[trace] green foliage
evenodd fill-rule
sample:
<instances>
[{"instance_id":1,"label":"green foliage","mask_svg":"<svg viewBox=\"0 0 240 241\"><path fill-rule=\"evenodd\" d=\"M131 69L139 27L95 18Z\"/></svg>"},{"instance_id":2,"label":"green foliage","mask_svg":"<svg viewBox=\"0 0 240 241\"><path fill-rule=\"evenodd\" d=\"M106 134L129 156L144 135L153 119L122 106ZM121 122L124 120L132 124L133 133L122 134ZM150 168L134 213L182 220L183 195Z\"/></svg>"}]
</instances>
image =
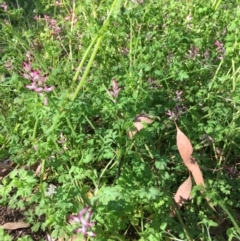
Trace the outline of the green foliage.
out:
<instances>
[{"instance_id":1,"label":"green foliage","mask_svg":"<svg viewBox=\"0 0 240 241\"><path fill-rule=\"evenodd\" d=\"M138 0L92 1L88 0L64 1L43 0L37 1L19 1L6 1L7 11L0 7L0 126L0 161L11 159L15 169L2 179L0 193L2 205L25 210L26 218L32 225L32 231L44 230L54 238L73 236L74 226L68 223L69 214L77 213L88 205L93 209L93 219L98 221L92 230L97 234L96 240L210 240L210 227L215 225L218 215L209 208L199 187L194 188L193 197L176 216L171 216L172 198L180 181L184 180L185 171L177 151L174 124L167 114L171 111L191 140L207 183L207 194L232 223L227 232L228 238L239 237L239 217L230 213L239 212L239 171L238 167L239 143L240 104L239 65L240 36L238 28L240 23L238 1L145 1ZM127 134L134 129L133 120L139 113L147 113L155 121L139 132L131 140ZM27 87L35 82L34 78L46 78L46 83L39 86L43 88L56 87L51 92L31 90ZM57 187L48 195L51 185ZM26 70L26 65L31 64L31 70ZM29 236L20 240L32 240Z\"/></svg>"}]
</instances>

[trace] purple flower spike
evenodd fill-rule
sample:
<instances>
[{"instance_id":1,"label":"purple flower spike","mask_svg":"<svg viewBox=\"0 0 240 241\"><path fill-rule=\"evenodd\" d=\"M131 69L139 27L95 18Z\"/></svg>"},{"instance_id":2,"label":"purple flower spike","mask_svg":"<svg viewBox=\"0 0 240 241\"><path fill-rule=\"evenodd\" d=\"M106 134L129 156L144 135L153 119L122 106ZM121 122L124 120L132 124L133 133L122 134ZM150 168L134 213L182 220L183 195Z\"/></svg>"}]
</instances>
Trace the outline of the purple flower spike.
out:
<instances>
[{"instance_id":1,"label":"purple flower spike","mask_svg":"<svg viewBox=\"0 0 240 241\"><path fill-rule=\"evenodd\" d=\"M25 88L29 89L37 93L42 94L43 92L47 93L52 91L57 87L55 86L47 86L46 83L48 76L48 74L42 75L41 71L40 69L34 70L32 67L32 61L30 58L29 60L28 62L23 61L23 66L24 72L21 72L22 76L30 81L31 81L31 85L25 85ZM29 54L27 54L29 59L30 57ZM45 103L44 104L45 106Z\"/></svg>"},{"instance_id":2,"label":"purple flower spike","mask_svg":"<svg viewBox=\"0 0 240 241\"><path fill-rule=\"evenodd\" d=\"M70 219L81 224L81 227L76 229L75 232L76 233L82 233L85 238L88 236L95 237L96 237L96 234L91 231L87 231L87 230L95 225L95 223L93 222L89 222L90 219L92 215L93 211L88 209L91 207L87 206L79 212L77 216L71 215L70 214Z\"/></svg>"},{"instance_id":3,"label":"purple flower spike","mask_svg":"<svg viewBox=\"0 0 240 241\"><path fill-rule=\"evenodd\" d=\"M32 67L32 62L26 63L28 62L23 62L23 67L26 72L30 72L30 71Z\"/></svg>"},{"instance_id":4,"label":"purple flower spike","mask_svg":"<svg viewBox=\"0 0 240 241\"><path fill-rule=\"evenodd\" d=\"M116 103L116 98L118 97L119 93L121 90L121 89L118 85L118 84L117 80L113 79L112 82L112 90L109 91L110 94L115 98L114 102Z\"/></svg>"},{"instance_id":5,"label":"purple flower spike","mask_svg":"<svg viewBox=\"0 0 240 241\"><path fill-rule=\"evenodd\" d=\"M3 8L3 9L6 13L8 7L9 6L5 3L1 4L0 3L0 7Z\"/></svg>"}]
</instances>

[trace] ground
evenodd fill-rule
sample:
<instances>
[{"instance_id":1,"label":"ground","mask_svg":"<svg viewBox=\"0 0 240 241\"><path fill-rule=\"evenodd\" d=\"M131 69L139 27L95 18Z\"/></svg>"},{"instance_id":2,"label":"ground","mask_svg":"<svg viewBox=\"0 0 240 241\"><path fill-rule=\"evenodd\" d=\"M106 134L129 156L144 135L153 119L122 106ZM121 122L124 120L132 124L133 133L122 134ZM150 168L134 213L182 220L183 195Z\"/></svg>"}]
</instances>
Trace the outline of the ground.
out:
<instances>
[{"instance_id":1,"label":"ground","mask_svg":"<svg viewBox=\"0 0 240 241\"><path fill-rule=\"evenodd\" d=\"M9 208L4 206L0 206L0 225L2 225L9 222L17 222L24 221L24 211L9 209ZM18 239L27 235L31 237L33 241L38 241L42 239L42 240L46 240L46 235L43 231L39 231L35 233L34 234L31 230L31 227L27 228L23 228L14 230L5 230L5 232L12 236L12 240L15 241L19 240Z\"/></svg>"}]
</instances>

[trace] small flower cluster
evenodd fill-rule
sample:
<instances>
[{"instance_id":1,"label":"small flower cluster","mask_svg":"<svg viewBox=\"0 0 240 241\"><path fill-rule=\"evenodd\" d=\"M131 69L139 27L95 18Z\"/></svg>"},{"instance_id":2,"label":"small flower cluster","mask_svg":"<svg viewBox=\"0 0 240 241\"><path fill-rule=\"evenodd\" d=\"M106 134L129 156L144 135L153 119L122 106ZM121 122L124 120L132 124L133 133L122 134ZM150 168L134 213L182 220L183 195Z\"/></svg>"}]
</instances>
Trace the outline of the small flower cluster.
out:
<instances>
[{"instance_id":1,"label":"small flower cluster","mask_svg":"<svg viewBox=\"0 0 240 241\"><path fill-rule=\"evenodd\" d=\"M95 223L93 222L89 222L90 218L91 220L92 212L94 211L90 210L90 207L88 206L87 205L84 209L79 212L77 216L71 215L70 216L70 222L73 221L77 222L81 224L81 227L76 229L75 232L76 233L82 233L85 239L86 239L87 236L96 237L96 234L91 231L86 231L95 225ZM85 219L84 217L85 214Z\"/></svg>"},{"instance_id":2,"label":"small flower cluster","mask_svg":"<svg viewBox=\"0 0 240 241\"><path fill-rule=\"evenodd\" d=\"M91 218L93 211L89 209L91 208L88 206L87 206L79 212L77 216L71 215L70 216L69 223L72 224L74 223L72 222L76 222L82 225L81 226L81 227L76 229L74 232L78 234L78 233L82 233L84 237L84 241L88 240L87 239L87 236L94 237L98 236L97 235L91 231L86 231L95 225L95 223L93 222L89 222L89 221ZM48 233L47 236L47 241L56 241L56 239L51 238L51 237ZM85 218L84 216L85 214Z\"/></svg>"},{"instance_id":3,"label":"small flower cluster","mask_svg":"<svg viewBox=\"0 0 240 241\"><path fill-rule=\"evenodd\" d=\"M0 7L4 9L2 10L6 12L8 7L6 3L5 2L2 4L0 4Z\"/></svg>"},{"instance_id":4,"label":"small flower cluster","mask_svg":"<svg viewBox=\"0 0 240 241\"><path fill-rule=\"evenodd\" d=\"M55 6L62 6L64 4L62 2L56 1L55 4Z\"/></svg>"},{"instance_id":5,"label":"small flower cluster","mask_svg":"<svg viewBox=\"0 0 240 241\"><path fill-rule=\"evenodd\" d=\"M117 80L113 79L112 82L112 90L109 90L110 95L114 97L114 101L116 104L116 98L118 97L119 93L121 90L121 89L118 84Z\"/></svg>"},{"instance_id":6,"label":"small flower cluster","mask_svg":"<svg viewBox=\"0 0 240 241\"><path fill-rule=\"evenodd\" d=\"M158 81L150 78L149 79L148 77L147 82L149 86L149 89L158 89L162 87L161 83L160 85Z\"/></svg>"},{"instance_id":7,"label":"small flower cluster","mask_svg":"<svg viewBox=\"0 0 240 241\"><path fill-rule=\"evenodd\" d=\"M61 131L59 138L58 143L61 144L64 150L68 150L67 145L66 147L67 137L64 136L62 132Z\"/></svg>"},{"instance_id":8,"label":"small flower cluster","mask_svg":"<svg viewBox=\"0 0 240 241\"><path fill-rule=\"evenodd\" d=\"M5 2L1 4L0 3L0 8L2 8L4 12L7 12L8 8L8 6ZM8 25L11 23L7 20L7 19L3 19L3 20L7 26Z\"/></svg>"},{"instance_id":9,"label":"small flower cluster","mask_svg":"<svg viewBox=\"0 0 240 241\"><path fill-rule=\"evenodd\" d=\"M51 29L53 35L57 36L61 33L61 29L57 24L57 20L54 19L47 15L44 15L44 18L43 18L48 25L49 29ZM40 21L42 18L39 16L34 16L34 18L36 21Z\"/></svg>"},{"instance_id":10,"label":"small flower cluster","mask_svg":"<svg viewBox=\"0 0 240 241\"><path fill-rule=\"evenodd\" d=\"M29 60L29 62L23 62L23 64L24 72L22 72L22 76L27 79L31 81L31 84L29 85L25 85L26 88L38 93L49 92L53 91L55 88L55 86L46 86L46 82L48 75L43 75L41 74L41 70L33 70L32 67L32 61Z\"/></svg>"},{"instance_id":11,"label":"small flower cluster","mask_svg":"<svg viewBox=\"0 0 240 241\"><path fill-rule=\"evenodd\" d=\"M189 50L188 51L189 54L191 58L195 60L197 56L198 58L199 54L199 47L191 45Z\"/></svg>"},{"instance_id":12,"label":"small flower cluster","mask_svg":"<svg viewBox=\"0 0 240 241\"><path fill-rule=\"evenodd\" d=\"M225 55L225 51L224 44L221 42L217 40L216 40L214 44L217 50L218 54L219 54L218 59L222 60L223 59Z\"/></svg>"},{"instance_id":13,"label":"small flower cluster","mask_svg":"<svg viewBox=\"0 0 240 241\"><path fill-rule=\"evenodd\" d=\"M169 119L173 119L176 120L181 114L186 113L184 112L188 109L187 108L183 103L182 97L181 96L183 92L184 91L177 91L175 92L176 96L176 106L173 111L169 110L167 112L168 117L169 115Z\"/></svg>"},{"instance_id":14,"label":"small flower cluster","mask_svg":"<svg viewBox=\"0 0 240 241\"><path fill-rule=\"evenodd\" d=\"M69 21L73 21L73 25L75 25L78 19L77 18L72 9L71 8L70 13L69 15L65 17L65 20Z\"/></svg>"}]
</instances>

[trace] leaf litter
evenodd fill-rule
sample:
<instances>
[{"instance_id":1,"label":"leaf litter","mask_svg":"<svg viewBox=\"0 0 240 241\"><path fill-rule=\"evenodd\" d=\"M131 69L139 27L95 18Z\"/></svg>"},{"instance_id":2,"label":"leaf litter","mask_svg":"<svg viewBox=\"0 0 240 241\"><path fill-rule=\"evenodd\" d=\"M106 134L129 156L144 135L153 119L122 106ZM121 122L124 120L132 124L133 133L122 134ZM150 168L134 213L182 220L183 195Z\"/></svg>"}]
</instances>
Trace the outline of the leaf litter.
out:
<instances>
[{"instance_id":1,"label":"leaf litter","mask_svg":"<svg viewBox=\"0 0 240 241\"><path fill-rule=\"evenodd\" d=\"M177 133L176 139L177 141L177 147L181 157L182 158L185 165L188 169L192 175L197 186L198 185L202 185L203 189L205 187L204 180L201 170L199 166L194 157L192 157L193 149L192 145L190 141L186 135L180 130L176 123L175 122ZM183 197L188 195L187 194L189 190L187 190L187 186L189 189L190 185L188 179L182 184L181 184L175 196L177 195L176 200L174 196L175 203L179 206L179 197ZM210 199L206 197L206 199L213 210L216 211L213 205L209 200ZM180 207L181 207L183 203L181 203ZM190 197L190 193L189 195L188 199Z\"/></svg>"}]
</instances>

